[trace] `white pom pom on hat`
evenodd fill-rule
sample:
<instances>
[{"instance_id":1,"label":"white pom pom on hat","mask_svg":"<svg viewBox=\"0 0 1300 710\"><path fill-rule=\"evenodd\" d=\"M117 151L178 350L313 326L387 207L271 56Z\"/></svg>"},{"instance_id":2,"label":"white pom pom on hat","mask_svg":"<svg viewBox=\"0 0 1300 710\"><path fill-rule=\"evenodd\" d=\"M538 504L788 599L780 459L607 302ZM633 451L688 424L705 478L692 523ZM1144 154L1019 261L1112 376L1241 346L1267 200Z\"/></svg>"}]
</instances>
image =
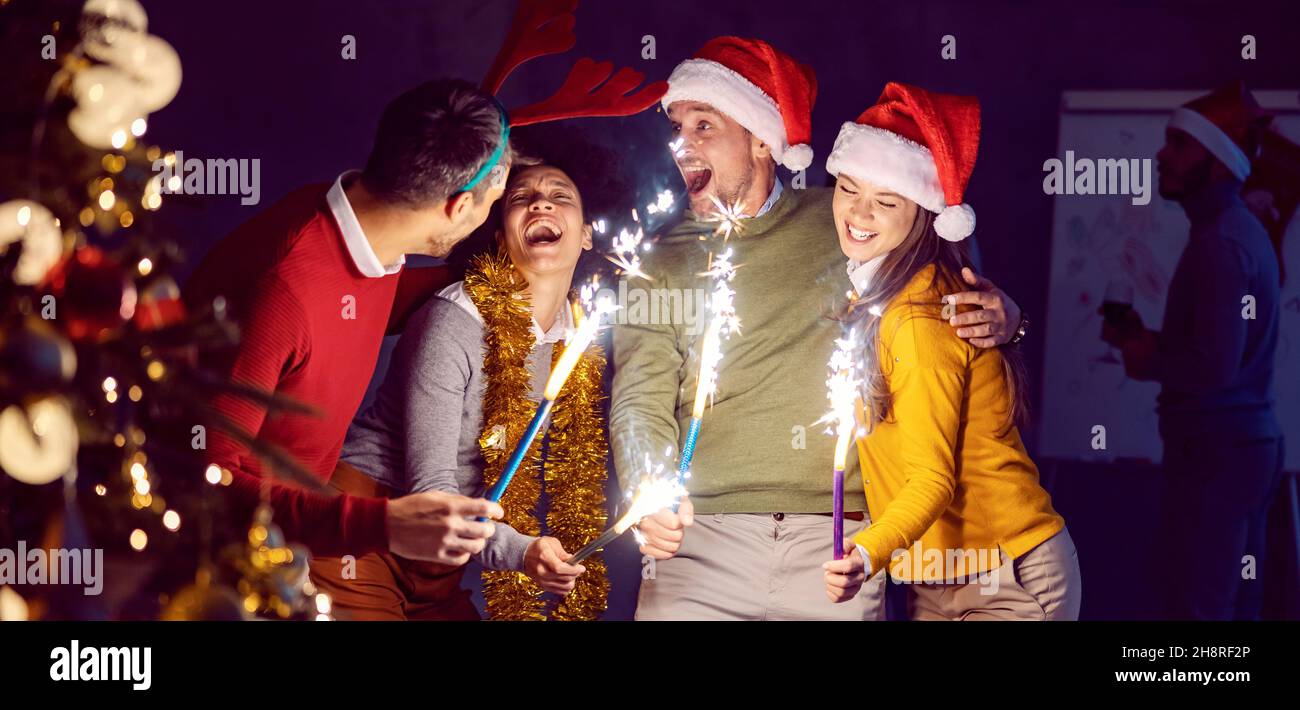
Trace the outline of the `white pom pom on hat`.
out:
<instances>
[{"instance_id":1,"label":"white pom pom on hat","mask_svg":"<svg viewBox=\"0 0 1300 710\"><path fill-rule=\"evenodd\" d=\"M974 210L967 204L948 206L939 212L934 222L934 230L939 236L948 241L959 242L972 234L976 223Z\"/></svg>"},{"instance_id":2,"label":"white pom pom on hat","mask_svg":"<svg viewBox=\"0 0 1300 710\"><path fill-rule=\"evenodd\" d=\"M813 152L811 148L808 144L800 144L789 146L782 157L781 164L792 171L798 171L803 170L811 165L813 158Z\"/></svg>"}]
</instances>

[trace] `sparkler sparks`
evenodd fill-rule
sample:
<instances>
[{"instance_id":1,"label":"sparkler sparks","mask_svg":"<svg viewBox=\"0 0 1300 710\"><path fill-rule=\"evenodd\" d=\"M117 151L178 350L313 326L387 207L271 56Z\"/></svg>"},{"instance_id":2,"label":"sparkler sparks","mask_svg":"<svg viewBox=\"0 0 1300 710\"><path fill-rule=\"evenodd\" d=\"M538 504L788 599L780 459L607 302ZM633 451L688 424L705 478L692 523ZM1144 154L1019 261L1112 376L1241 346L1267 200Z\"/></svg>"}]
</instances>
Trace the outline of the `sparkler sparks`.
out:
<instances>
[{"instance_id":1,"label":"sparkler sparks","mask_svg":"<svg viewBox=\"0 0 1300 710\"><path fill-rule=\"evenodd\" d=\"M630 502L625 512L612 527L572 556L566 563L576 564L607 545L624 532L631 528L639 544L644 544L645 538L634 526L642 519L660 510L672 507L686 492L680 481L673 477L664 475L665 465L652 462L650 455L646 453L643 473L635 491L628 491L627 498Z\"/></svg>"},{"instance_id":2,"label":"sparkler sparks","mask_svg":"<svg viewBox=\"0 0 1300 710\"><path fill-rule=\"evenodd\" d=\"M613 255L605 257L617 266L629 277L640 277L648 280L649 276L641 269L641 262L638 250L644 237L643 231L639 226L634 233L625 228L616 235L612 243Z\"/></svg>"},{"instance_id":3,"label":"sparkler sparks","mask_svg":"<svg viewBox=\"0 0 1300 710\"><path fill-rule=\"evenodd\" d=\"M614 238L611 247L613 254L605 257L629 277L651 278L641 269L640 251L650 252L650 243L644 241L645 233L640 224L640 219L637 209L632 209L632 221L637 225L634 231L624 227ZM671 190L664 190L659 193L654 202L646 206L646 212L651 215L668 213L676 202ZM593 222L593 229L604 235L607 226L604 219Z\"/></svg>"},{"instance_id":4,"label":"sparkler sparks","mask_svg":"<svg viewBox=\"0 0 1300 710\"><path fill-rule=\"evenodd\" d=\"M830 374L827 380L827 395L831 408L817 423L827 423L826 433L838 437L835 458L836 466L842 469L846 460L848 446L851 442L856 430L854 406L861 385L854 354L858 345L855 332L851 331L845 337L836 340L836 347L828 364Z\"/></svg>"},{"instance_id":5,"label":"sparkler sparks","mask_svg":"<svg viewBox=\"0 0 1300 710\"><path fill-rule=\"evenodd\" d=\"M832 547L834 560L843 559L843 526L844 472L848 449L856 433L854 406L860 384L854 355L857 345L854 331L850 330L847 336L836 341L836 348L828 364L831 373L827 381L828 398L831 408L821 421L829 422L827 433L837 436L834 458L833 481L833 534Z\"/></svg>"},{"instance_id":6,"label":"sparkler sparks","mask_svg":"<svg viewBox=\"0 0 1300 710\"><path fill-rule=\"evenodd\" d=\"M715 212L704 221L716 222L715 234L723 237L724 243L733 234L744 230L743 220L746 216L741 211L742 206L739 201L729 206L725 205L717 196L709 195L715 207Z\"/></svg>"},{"instance_id":7,"label":"sparkler sparks","mask_svg":"<svg viewBox=\"0 0 1300 710\"><path fill-rule=\"evenodd\" d=\"M630 527L641 519L658 511L672 506L676 501L687 493L675 477L664 475L665 464L652 462L650 455L646 453L643 473L635 492L629 491L626 497L630 502L626 512L614 526L620 533Z\"/></svg>"},{"instance_id":8,"label":"sparkler sparks","mask_svg":"<svg viewBox=\"0 0 1300 710\"><path fill-rule=\"evenodd\" d=\"M728 249L719 256L711 256L709 267L702 275L713 278L715 284L710 300L712 318L705 333L701 347L700 366L693 411L693 418L701 418L706 403L711 401L716 392L718 366L722 358L721 342L732 333L740 333L740 320L735 309L734 299L735 293L729 285L738 268L731 262L732 250Z\"/></svg>"},{"instance_id":9,"label":"sparkler sparks","mask_svg":"<svg viewBox=\"0 0 1300 710\"><path fill-rule=\"evenodd\" d=\"M652 214L665 213L670 210L674 203L674 198L673 193L669 190L663 190L658 195L655 202L647 205L646 210L648 214Z\"/></svg>"},{"instance_id":10,"label":"sparkler sparks","mask_svg":"<svg viewBox=\"0 0 1300 710\"><path fill-rule=\"evenodd\" d=\"M597 297L599 286L598 280L594 276L590 283L584 284L579 291L582 308L573 308L576 327L566 334L566 346L548 379L544 395L545 399L554 400L577 362L595 337L604 315L616 311L620 308L609 296Z\"/></svg>"}]
</instances>

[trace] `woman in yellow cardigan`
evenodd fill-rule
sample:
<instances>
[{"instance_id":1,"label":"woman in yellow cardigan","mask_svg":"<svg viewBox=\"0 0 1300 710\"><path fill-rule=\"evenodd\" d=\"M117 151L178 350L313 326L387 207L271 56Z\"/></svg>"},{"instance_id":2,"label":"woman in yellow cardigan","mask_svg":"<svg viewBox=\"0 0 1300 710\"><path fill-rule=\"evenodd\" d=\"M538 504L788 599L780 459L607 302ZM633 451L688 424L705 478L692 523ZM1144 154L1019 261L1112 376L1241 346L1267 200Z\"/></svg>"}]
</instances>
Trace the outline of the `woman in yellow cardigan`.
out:
<instances>
[{"instance_id":1,"label":"woman in yellow cardigan","mask_svg":"<svg viewBox=\"0 0 1300 710\"><path fill-rule=\"evenodd\" d=\"M960 241L974 231L974 213L961 199L978 150L979 106L974 98L933 93L890 82L875 105L841 129L826 169L838 178L833 206L839 240L859 299L847 318L862 344L859 361L863 385L858 449L872 525L845 541L846 558L825 563L827 592L834 603L853 598L866 578L885 570L908 585L914 619L1077 619L1082 595L1077 554L1061 516L1056 513L1015 428L1025 387L1014 353L973 347L947 325L956 308L942 297L960 283L966 257Z\"/></svg>"}]
</instances>

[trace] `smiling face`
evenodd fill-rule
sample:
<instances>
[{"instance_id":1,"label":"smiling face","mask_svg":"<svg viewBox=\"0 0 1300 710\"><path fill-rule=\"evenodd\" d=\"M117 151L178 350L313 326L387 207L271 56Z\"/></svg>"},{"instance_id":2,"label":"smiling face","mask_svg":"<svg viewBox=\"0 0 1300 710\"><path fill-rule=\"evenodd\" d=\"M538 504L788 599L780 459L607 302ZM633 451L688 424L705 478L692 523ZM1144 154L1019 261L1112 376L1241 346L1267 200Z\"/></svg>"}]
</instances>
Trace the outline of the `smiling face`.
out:
<instances>
[{"instance_id":1,"label":"smiling face","mask_svg":"<svg viewBox=\"0 0 1300 710\"><path fill-rule=\"evenodd\" d=\"M710 198L716 198L727 206L742 204L749 215L755 213L768 196L775 178L775 167L769 147L738 123L708 104L692 101L677 101L668 106L667 113L675 138L682 138L681 147L674 159L682 175L687 191L691 209L697 215L711 214L717 210Z\"/></svg>"},{"instance_id":2,"label":"smiling face","mask_svg":"<svg viewBox=\"0 0 1300 710\"><path fill-rule=\"evenodd\" d=\"M919 209L916 203L893 192L865 181L856 179L842 173L838 177L832 206L839 242L843 253L851 259L864 262L887 253L900 245L910 233Z\"/></svg>"},{"instance_id":3,"label":"smiling face","mask_svg":"<svg viewBox=\"0 0 1300 710\"><path fill-rule=\"evenodd\" d=\"M534 276L566 272L571 277L582 251L592 249L591 227L585 223L581 199L576 186L564 172L552 166L539 165L528 167L516 167L502 199L503 232L497 235L504 245L513 264L530 282Z\"/></svg>"}]
</instances>

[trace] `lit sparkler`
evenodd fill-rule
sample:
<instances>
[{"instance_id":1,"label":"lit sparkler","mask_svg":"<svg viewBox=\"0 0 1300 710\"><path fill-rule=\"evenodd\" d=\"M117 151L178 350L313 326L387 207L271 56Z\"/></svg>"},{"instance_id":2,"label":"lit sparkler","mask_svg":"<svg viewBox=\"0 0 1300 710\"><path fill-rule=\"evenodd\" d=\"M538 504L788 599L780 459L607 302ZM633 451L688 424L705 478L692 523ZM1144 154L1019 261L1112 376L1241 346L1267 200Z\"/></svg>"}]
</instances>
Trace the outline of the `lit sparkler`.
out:
<instances>
[{"instance_id":1,"label":"lit sparkler","mask_svg":"<svg viewBox=\"0 0 1300 710\"><path fill-rule=\"evenodd\" d=\"M721 342L733 332L739 334L740 321L735 309L734 300L735 293L729 285L738 267L731 263L732 250L728 249L719 256L711 258L709 268L703 275L713 278L715 283L710 302L712 317L703 337L700 352L700 364L692 413L692 417L680 457L677 482L683 488L688 475L706 404L716 395L718 367L722 359Z\"/></svg>"},{"instance_id":2,"label":"lit sparkler","mask_svg":"<svg viewBox=\"0 0 1300 710\"><path fill-rule=\"evenodd\" d=\"M576 326L570 333L566 333L566 346L548 378L543 397L523 436L516 446L500 477L488 492L486 498L493 502L499 502L547 417L564 383L589 345L594 340L604 315L619 309L608 297L597 298L598 282L594 278L591 283L584 285L580 292L583 306L573 307Z\"/></svg>"},{"instance_id":3,"label":"lit sparkler","mask_svg":"<svg viewBox=\"0 0 1300 710\"><path fill-rule=\"evenodd\" d=\"M646 454L645 465L646 471L637 487L635 494L629 493L630 503L626 511L615 524L590 543L575 553L566 563L576 564L608 545L620 535L631 527L637 533L633 526L646 517L671 506L684 495L685 491L680 482L669 476L663 476L664 464L652 464L649 454ZM637 537L639 542L644 538Z\"/></svg>"},{"instance_id":4,"label":"lit sparkler","mask_svg":"<svg viewBox=\"0 0 1300 710\"><path fill-rule=\"evenodd\" d=\"M854 408L861 382L858 376L855 354L857 345L855 332L850 331L846 337L836 340L836 348L828 364L830 374L827 380L828 399L831 406L830 410L818 423L828 423L827 433L837 437L834 459L833 478L833 539L834 560L843 559L843 546L844 471L849 447L852 443L857 429Z\"/></svg>"}]
</instances>

